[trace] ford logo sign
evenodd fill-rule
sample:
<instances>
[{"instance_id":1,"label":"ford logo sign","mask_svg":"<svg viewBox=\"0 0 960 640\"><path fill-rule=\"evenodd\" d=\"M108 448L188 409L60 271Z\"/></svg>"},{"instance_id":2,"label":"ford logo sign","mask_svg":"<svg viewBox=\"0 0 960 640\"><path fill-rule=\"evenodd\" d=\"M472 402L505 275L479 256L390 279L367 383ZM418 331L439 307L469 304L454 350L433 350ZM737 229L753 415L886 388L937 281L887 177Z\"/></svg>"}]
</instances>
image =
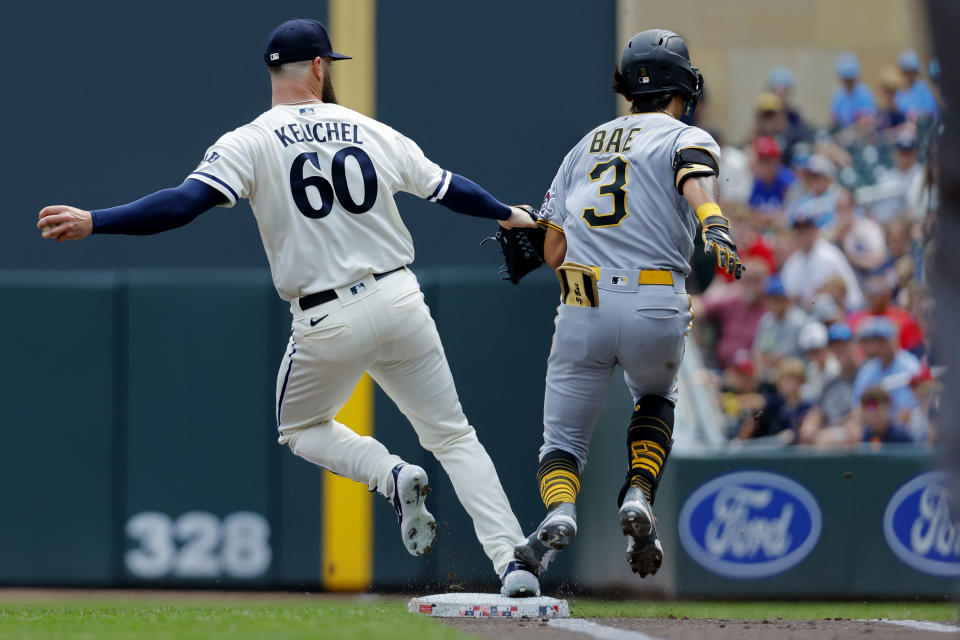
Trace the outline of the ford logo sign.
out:
<instances>
[{"instance_id":1,"label":"ford logo sign","mask_svg":"<svg viewBox=\"0 0 960 640\"><path fill-rule=\"evenodd\" d=\"M734 578L764 578L786 571L801 562L817 544L822 530L822 513L814 497L806 488L786 476L766 471L742 471L722 475L704 484L691 494L681 509L678 528L681 543L689 555L703 567L722 576Z\"/></svg>"},{"instance_id":2,"label":"ford logo sign","mask_svg":"<svg viewBox=\"0 0 960 640\"><path fill-rule=\"evenodd\" d=\"M947 475L942 471L934 471L920 475L906 483L894 493L885 510L883 520L884 535L891 550L906 564L922 572L938 576L951 577L960 576L960 524L953 514L952 497L946 485Z\"/></svg>"}]
</instances>

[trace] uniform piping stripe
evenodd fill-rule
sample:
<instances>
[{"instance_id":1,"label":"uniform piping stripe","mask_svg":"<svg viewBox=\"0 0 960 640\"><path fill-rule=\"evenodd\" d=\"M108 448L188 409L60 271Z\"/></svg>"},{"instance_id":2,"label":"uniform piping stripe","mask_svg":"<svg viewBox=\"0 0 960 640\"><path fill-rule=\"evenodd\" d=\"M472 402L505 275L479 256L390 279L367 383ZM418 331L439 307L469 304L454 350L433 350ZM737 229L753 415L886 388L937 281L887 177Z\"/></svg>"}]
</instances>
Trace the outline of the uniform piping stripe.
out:
<instances>
[{"instance_id":1,"label":"uniform piping stripe","mask_svg":"<svg viewBox=\"0 0 960 640\"><path fill-rule=\"evenodd\" d=\"M447 170L443 170L440 180L434 191L427 199L432 202L436 202L444 196L449 184L450 174Z\"/></svg>"},{"instance_id":2,"label":"uniform piping stripe","mask_svg":"<svg viewBox=\"0 0 960 640\"><path fill-rule=\"evenodd\" d=\"M217 183L227 189L232 198L235 202L239 200L239 198L235 190L222 180L210 174L204 172L196 171L189 175L199 175L204 177Z\"/></svg>"},{"instance_id":3,"label":"uniform piping stripe","mask_svg":"<svg viewBox=\"0 0 960 640\"><path fill-rule=\"evenodd\" d=\"M564 233L563 228L545 219L540 218L535 222L539 225L554 229L562 233Z\"/></svg>"},{"instance_id":4,"label":"uniform piping stripe","mask_svg":"<svg viewBox=\"0 0 960 640\"><path fill-rule=\"evenodd\" d=\"M286 373L278 401L277 414L277 423L279 428L281 421L281 416L284 397L292 371L293 363L293 356L296 352L296 345L295 340L292 343L292 349L289 355L289 360L288 369Z\"/></svg>"}]
</instances>

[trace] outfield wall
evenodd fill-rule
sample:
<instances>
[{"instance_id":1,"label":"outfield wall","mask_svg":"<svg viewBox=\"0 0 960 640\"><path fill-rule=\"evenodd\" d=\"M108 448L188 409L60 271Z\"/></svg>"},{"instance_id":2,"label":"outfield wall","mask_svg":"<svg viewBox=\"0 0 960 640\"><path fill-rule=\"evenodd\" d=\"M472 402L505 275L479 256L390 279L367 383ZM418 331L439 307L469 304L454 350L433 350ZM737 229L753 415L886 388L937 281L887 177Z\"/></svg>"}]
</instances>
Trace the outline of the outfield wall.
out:
<instances>
[{"instance_id":1,"label":"outfield wall","mask_svg":"<svg viewBox=\"0 0 960 640\"><path fill-rule=\"evenodd\" d=\"M494 587L495 579L450 484L434 459L419 447L408 423L378 389L366 400L375 435L396 453L427 468L434 488L430 503L442 526L435 551L421 560L408 556L397 537L393 507L357 486L331 491L331 478L275 443L275 377L289 334L289 311L275 296L267 273L253 270L152 270L112 272L0 271L2 380L0 471L0 585L171 586L318 589ZM947 498L936 477L926 476L932 457L918 450L817 455L791 450L674 456L656 505L668 560L658 577L641 582L627 571L614 503L625 466L622 434L632 406L618 375L597 429L579 503L582 525L579 540L544 576L548 587L645 589L691 596L940 596L950 592L960 569L957 527L947 512ZM466 412L489 451L525 531L543 515L534 479L545 369L558 287L550 272L538 272L518 288L498 280L490 269L419 273L426 298L436 319Z\"/></svg>"}]
</instances>

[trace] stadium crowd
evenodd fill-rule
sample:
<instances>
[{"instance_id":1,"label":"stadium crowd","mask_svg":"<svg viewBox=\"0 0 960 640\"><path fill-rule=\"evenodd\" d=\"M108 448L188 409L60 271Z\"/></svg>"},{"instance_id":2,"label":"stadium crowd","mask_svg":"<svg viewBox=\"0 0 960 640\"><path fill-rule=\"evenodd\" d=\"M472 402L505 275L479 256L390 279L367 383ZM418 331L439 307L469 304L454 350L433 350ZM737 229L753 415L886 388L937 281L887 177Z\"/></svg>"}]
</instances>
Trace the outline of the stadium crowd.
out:
<instances>
[{"instance_id":1,"label":"stadium crowd","mask_svg":"<svg viewBox=\"0 0 960 640\"><path fill-rule=\"evenodd\" d=\"M730 439L786 445L846 446L858 443L931 443L936 441L941 367L932 318L933 301L925 274L935 240L937 193L936 141L943 106L938 97L939 64L933 60L927 65L929 81L922 77L920 59L913 50L904 50L881 74L876 93L862 81L860 63L853 53L838 55L835 68L839 84L830 102L830 125L815 127L798 112L791 99L794 86L791 70L780 66L769 71L766 92L756 97L754 128L742 149L720 141L723 153L720 174L722 208L734 222L734 237L747 270L738 282L702 262L693 272L702 292L694 298L695 332L711 370L709 383L717 390Z\"/></svg>"}]
</instances>

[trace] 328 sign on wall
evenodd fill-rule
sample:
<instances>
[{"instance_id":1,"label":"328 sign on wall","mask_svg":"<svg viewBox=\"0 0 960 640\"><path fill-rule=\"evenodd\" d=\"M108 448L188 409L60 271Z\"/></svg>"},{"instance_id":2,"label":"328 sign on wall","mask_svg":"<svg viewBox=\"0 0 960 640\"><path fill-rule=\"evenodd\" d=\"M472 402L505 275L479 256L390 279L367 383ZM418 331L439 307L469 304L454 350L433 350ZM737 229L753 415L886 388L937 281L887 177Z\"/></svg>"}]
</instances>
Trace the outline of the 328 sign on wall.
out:
<instances>
[{"instance_id":1,"label":"328 sign on wall","mask_svg":"<svg viewBox=\"0 0 960 640\"><path fill-rule=\"evenodd\" d=\"M135 514L126 522L125 533L131 545L124 555L124 565L131 575L144 579L176 578L181 579L205 579L225 577L237 579L253 579L263 576L271 565L270 526L268 520L258 513L245 511L234 512L221 519L207 511L191 511L174 518L165 513L149 511Z\"/></svg>"}]
</instances>

